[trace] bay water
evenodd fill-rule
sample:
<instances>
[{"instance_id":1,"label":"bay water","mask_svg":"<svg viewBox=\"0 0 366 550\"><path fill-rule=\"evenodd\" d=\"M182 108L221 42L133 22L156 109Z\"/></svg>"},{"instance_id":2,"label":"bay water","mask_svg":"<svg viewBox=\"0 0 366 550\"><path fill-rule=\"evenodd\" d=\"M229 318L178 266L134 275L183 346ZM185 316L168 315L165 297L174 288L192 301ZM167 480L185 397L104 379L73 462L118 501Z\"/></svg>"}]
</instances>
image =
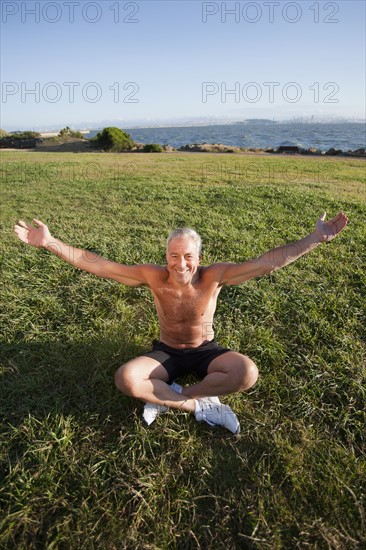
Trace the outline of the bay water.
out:
<instances>
[{"instance_id":1,"label":"bay water","mask_svg":"<svg viewBox=\"0 0 366 550\"><path fill-rule=\"evenodd\" d=\"M264 122L259 121L254 123L249 122L245 123L197 126L158 127L146 128L122 128L129 133L134 141L142 143L158 143L162 145L169 145L176 148L189 144L200 143L217 143L247 148L266 148L293 145L305 148L315 147L323 151L333 148L344 151L353 150L366 147L366 124L357 122L328 123ZM86 137L94 137L99 130L93 130Z\"/></svg>"}]
</instances>

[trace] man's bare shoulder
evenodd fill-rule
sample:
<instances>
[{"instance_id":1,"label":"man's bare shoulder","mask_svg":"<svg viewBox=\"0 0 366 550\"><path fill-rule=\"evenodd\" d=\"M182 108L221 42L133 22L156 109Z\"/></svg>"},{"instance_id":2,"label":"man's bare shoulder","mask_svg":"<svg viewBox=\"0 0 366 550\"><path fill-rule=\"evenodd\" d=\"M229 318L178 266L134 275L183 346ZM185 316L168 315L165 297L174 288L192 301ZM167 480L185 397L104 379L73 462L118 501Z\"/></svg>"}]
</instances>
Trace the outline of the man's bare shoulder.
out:
<instances>
[{"instance_id":1,"label":"man's bare shoulder","mask_svg":"<svg viewBox=\"0 0 366 550\"><path fill-rule=\"evenodd\" d=\"M141 264L140 267L149 285L155 282L161 281L167 278L167 272L166 267L155 264Z\"/></svg>"},{"instance_id":2,"label":"man's bare shoulder","mask_svg":"<svg viewBox=\"0 0 366 550\"><path fill-rule=\"evenodd\" d=\"M223 273L224 275L225 271L230 264L228 263L219 262L206 266L200 266L200 277L203 281L212 282L216 282L221 284Z\"/></svg>"}]
</instances>

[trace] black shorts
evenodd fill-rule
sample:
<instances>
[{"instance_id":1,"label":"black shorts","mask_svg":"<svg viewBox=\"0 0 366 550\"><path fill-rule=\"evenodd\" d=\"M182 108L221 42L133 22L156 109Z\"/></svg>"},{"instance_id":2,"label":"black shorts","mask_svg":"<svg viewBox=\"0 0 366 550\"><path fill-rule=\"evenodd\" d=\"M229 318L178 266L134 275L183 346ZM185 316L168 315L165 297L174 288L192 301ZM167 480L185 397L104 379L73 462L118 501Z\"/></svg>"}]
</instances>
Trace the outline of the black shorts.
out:
<instances>
[{"instance_id":1,"label":"black shorts","mask_svg":"<svg viewBox=\"0 0 366 550\"><path fill-rule=\"evenodd\" d=\"M189 374L194 374L203 379L207 374L207 369L212 360L225 353L233 350L219 346L215 340L210 341L202 344L198 347L181 349L172 348L164 343L154 340L152 351L141 354L144 356L150 357L158 361L166 370L169 376L169 383L180 377Z\"/></svg>"}]
</instances>

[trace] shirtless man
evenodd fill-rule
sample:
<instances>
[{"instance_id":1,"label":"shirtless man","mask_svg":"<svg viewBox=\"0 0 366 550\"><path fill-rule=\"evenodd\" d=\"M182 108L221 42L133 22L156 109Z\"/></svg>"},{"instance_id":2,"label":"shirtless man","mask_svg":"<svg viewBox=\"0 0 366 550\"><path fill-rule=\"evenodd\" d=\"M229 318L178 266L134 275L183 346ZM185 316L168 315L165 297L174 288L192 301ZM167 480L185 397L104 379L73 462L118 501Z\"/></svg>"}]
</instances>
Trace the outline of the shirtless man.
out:
<instances>
[{"instance_id":1,"label":"shirtless man","mask_svg":"<svg viewBox=\"0 0 366 550\"><path fill-rule=\"evenodd\" d=\"M324 242L329 242L346 226L348 219L342 212L329 221L325 221L326 213L319 218L312 233L297 242L273 249L252 260L237 263L217 263L207 266L201 266L201 239L195 231L186 228L173 231L168 238L166 252L166 267L153 264L127 265L115 263L90 252L72 247L53 237L44 223L34 218L34 226L21 221L13 229L21 241L36 247L42 247L78 268L100 277L112 279L128 286L147 285L153 295L160 325L160 340L154 342L153 350L127 362L117 370L115 380L117 388L123 393L146 402L144 409L144 418L149 425L158 414L172 407L194 413L198 421L205 421L211 425L221 425L237 434L240 429L238 419L228 406L221 403L217 397L249 389L257 382L258 371L254 362L245 355L218 345L213 339L212 325L218 296L224 285L235 285L270 273L289 264ZM197 375L201 380L194 385L181 387L173 380L191 372Z\"/></svg>"}]
</instances>

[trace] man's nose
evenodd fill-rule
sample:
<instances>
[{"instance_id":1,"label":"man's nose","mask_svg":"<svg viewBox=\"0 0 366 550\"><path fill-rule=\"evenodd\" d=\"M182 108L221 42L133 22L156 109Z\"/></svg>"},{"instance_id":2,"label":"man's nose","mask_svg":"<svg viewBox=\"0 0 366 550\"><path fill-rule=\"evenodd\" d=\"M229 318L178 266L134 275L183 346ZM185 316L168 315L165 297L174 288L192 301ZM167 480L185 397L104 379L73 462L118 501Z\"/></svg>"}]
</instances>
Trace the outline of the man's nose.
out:
<instances>
[{"instance_id":1,"label":"man's nose","mask_svg":"<svg viewBox=\"0 0 366 550\"><path fill-rule=\"evenodd\" d=\"M185 257L182 257L178 259L178 263L177 261L179 267L184 268L186 266L186 262L184 258Z\"/></svg>"}]
</instances>

